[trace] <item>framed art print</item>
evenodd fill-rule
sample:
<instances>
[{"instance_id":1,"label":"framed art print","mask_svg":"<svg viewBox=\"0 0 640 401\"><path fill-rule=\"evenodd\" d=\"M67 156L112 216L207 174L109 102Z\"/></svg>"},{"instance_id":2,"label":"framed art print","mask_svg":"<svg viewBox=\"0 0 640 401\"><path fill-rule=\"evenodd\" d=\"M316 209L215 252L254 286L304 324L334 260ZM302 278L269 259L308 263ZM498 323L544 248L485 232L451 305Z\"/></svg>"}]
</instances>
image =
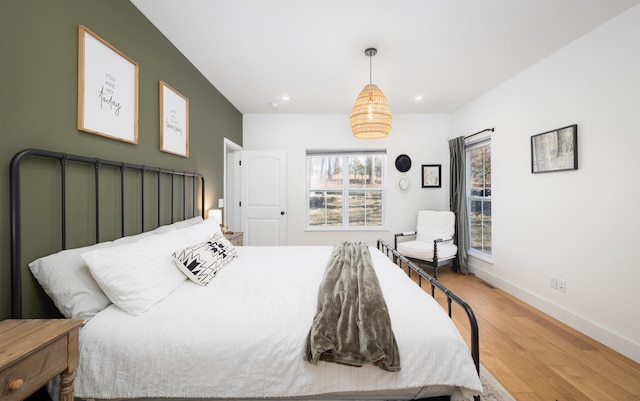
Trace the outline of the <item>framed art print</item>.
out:
<instances>
[{"instance_id":1,"label":"framed art print","mask_svg":"<svg viewBox=\"0 0 640 401\"><path fill-rule=\"evenodd\" d=\"M428 165L422 165L422 188L441 188L441 164L430 164Z\"/></svg>"},{"instance_id":2,"label":"framed art print","mask_svg":"<svg viewBox=\"0 0 640 401\"><path fill-rule=\"evenodd\" d=\"M188 99L163 81L160 81L160 150L166 152L185 157L189 156L189 103Z\"/></svg>"},{"instance_id":3,"label":"framed art print","mask_svg":"<svg viewBox=\"0 0 640 401\"><path fill-rule=\"evenodd\" d=\"M531 136L531 172L536 173L578 169L577 138L577 125L572 125L565 127Z\"/></svg>"},{"instance_id":4,"label":"framed art print","mask_svg":"<svg viewBox=\"0 0 640 401\"><path fill-rule=\"evenodd\" d=\"M80 24L79 28L78 51L78 117L77 126L79 130L135 144L138 140L138 64L136 63L84 26Z\"/></svg>"}]
</instances>

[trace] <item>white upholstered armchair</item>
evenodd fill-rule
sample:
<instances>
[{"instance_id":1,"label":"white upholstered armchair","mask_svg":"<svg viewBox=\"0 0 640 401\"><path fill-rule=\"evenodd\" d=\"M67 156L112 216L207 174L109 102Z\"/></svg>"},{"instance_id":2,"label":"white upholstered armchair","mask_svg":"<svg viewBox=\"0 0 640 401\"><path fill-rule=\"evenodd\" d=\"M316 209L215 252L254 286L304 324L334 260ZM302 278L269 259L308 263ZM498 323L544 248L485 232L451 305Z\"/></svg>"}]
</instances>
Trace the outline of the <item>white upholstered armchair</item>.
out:
<instances>
[{"instance_id":1,"label":"white upholstered armchair","mask_svg":"<svg viewBox=\"0 0 640 401\"><path fill-rule=\"evenodd\" d=\"M439 267L453 263L457 254L457 247L453 240L455 232L455 213L448 211L436 211L422 210L418 212L416 231L399 233L394 235L394 247L400 254L408 258L433 267L434 271L434 278L437 279L438 271ZM415 237L411 240L398 241L406 237Z\"/></svg>"}]
</instances>

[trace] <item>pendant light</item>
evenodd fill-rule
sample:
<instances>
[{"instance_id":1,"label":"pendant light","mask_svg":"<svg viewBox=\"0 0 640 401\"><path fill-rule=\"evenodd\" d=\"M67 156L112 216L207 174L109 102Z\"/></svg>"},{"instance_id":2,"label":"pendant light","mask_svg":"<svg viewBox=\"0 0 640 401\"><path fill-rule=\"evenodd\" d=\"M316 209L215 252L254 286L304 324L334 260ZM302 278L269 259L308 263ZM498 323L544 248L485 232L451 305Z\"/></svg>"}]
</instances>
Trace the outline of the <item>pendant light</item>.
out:
<instances>
[{"instance_id":1,"label":"pendant light","mask_svg":"<svg viewBox=\"0 0 640 401\"><path fill-rule=\"evenodd\" d=\"M386 98L382 91L376 85L372 84L371 77L371 57L377 55L377 49L373 48L369 48L365 50L365 55L369 57L370 63L370 83L364 87L357 98L353 107L350 119L352 130L354 137L362 139L376 139L386 137L391 129L391 124L392 120L391 111Z\"/></svg>"}]
</instances>

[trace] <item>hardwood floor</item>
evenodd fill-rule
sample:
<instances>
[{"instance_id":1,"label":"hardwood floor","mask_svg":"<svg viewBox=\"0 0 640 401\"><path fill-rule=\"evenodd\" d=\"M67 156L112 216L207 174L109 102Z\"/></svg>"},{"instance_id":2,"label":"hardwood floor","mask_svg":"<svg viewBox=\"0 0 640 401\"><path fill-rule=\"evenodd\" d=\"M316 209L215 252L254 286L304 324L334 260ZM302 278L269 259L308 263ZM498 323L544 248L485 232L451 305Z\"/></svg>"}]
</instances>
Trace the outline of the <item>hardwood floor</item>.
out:
<instances>
[{"instance_id":1,"label":"hardwood floor","mask_svg":"<svg viewBox=\"0 0 640 401\"><path fill-rule=\"evenodd\" d=\"M439 276L441 282L465 300L473 309L479 322L481 363L518 401L535 401L640 400L640 365L499 289L493 287L476 277L459 274L444 268ZM453 311L453 319L464 337L468 339L468 321L462 309L456 307ZM442 303L445 296L435 296Z\"/></svg>"}]
</instances>

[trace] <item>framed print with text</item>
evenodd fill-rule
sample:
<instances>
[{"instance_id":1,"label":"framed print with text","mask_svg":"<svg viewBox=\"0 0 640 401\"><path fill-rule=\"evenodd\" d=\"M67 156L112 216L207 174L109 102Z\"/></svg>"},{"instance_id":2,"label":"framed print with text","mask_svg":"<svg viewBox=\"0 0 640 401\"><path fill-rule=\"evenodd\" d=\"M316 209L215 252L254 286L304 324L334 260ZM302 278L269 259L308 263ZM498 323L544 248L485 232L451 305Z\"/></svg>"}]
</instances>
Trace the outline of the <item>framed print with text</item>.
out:
<instances>
[{"instance_id":1,"label":"framed print with text","mask_svg":"<svg viewBox=\"0 0 640 401\"><path fill-rule=\"evenodd\" d=\"M138 142L138 64L133 61L83 25L79 25L78 36L78 117L77 126L79 130L135 144Z\"/></svg>"},{"instance_id":2,"label":"framed print with text","mask_svg":"<svg viewBox=\"0 0 640 401\"><path fill-rule=\"evenodd\" d=\"M160 150L166 152L185 157L189 157L189 100L166 83L160 80Z\"/></svg>"}]
</instances>

